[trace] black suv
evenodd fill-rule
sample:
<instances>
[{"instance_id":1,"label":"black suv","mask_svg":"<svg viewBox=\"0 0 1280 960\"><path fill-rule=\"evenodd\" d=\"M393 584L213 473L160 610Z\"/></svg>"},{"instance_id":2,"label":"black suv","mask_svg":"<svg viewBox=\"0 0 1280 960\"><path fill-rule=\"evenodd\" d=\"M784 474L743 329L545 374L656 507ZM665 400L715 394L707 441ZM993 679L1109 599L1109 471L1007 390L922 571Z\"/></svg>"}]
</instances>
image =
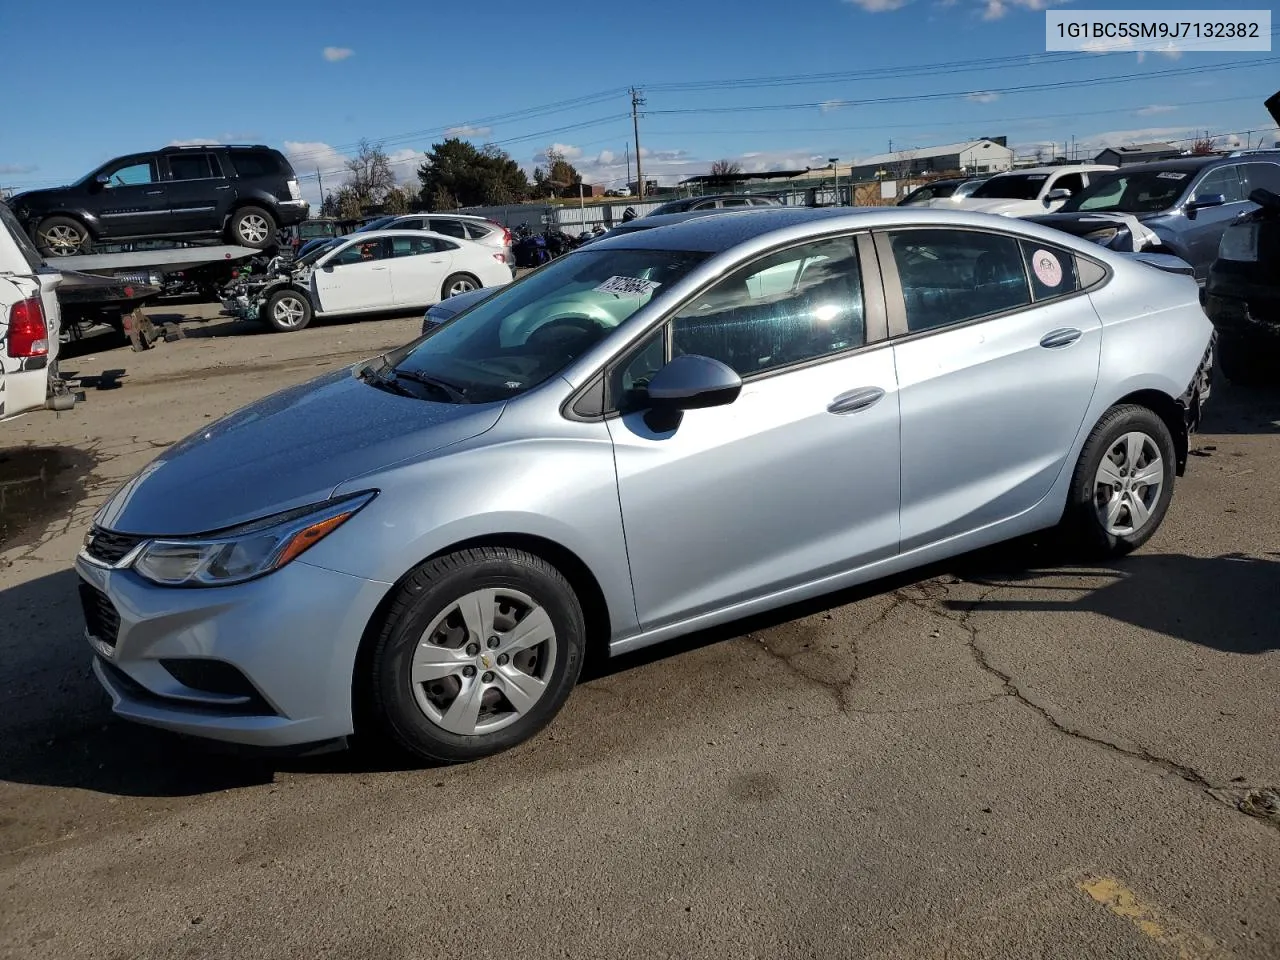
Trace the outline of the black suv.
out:
<instances>
[{"instance_id":1,"label":"black suv","mask_svg":"<svg viewBox=\"0 0 1280 960\"><path fill-rule=\"evenodd\" d=\"M205 145L189 147L173 147L115 158L69 186L21 193L8 202L44 256L63 256L90 251L93 241L110 242L142 238L223 238L230 243L263 250L277 244L277 229L301 222L308 217L309 205L301 197L296 176L288 160L277 150L261 145Z\"/></svg>"}]
</instances>

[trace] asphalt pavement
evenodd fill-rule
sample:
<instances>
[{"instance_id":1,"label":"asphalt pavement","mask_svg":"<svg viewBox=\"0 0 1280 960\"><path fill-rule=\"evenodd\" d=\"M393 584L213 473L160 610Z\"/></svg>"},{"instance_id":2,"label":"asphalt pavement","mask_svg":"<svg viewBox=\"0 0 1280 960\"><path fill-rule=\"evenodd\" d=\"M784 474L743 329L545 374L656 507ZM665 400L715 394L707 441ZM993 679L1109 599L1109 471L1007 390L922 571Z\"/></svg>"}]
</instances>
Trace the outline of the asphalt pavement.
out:
<instances>
[{"instance_id":1,"label":"asphalt pavement","mask_svg":"<svg viewBox=\"0 0 1280 960\"><path fill-rule=\"evenodd\" d=\"M96 506L161 449L243 403L410 339L420 323L418 317L320 325L280 336L221 318L182 325L187 337L138 354L105 338L77 344L64 363L88 392L83 406L4 424L0 449L0 957L23 958L691 958L1278 958L1280 950L1280 564L1280 390L1245 390L1219 383L1163 530L1138 554L1109 566L1074 566L1036 542L1018 543L592 667L553 726L523 748L463 768L411 769L360 752L278 761L230 756L115 720L90 673L70 564ZM166 305L173 319L215 310Z\"/></svg>"}]
</instances>

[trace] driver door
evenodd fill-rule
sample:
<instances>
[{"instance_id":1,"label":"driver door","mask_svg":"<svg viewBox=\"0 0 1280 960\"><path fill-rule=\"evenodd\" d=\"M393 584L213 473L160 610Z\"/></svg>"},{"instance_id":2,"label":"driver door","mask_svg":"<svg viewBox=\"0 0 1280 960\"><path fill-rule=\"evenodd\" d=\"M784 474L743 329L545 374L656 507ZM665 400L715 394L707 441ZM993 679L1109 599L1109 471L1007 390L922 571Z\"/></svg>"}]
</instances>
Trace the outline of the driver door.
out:
<instances>
[{"instance_id":1,"label":"driver door","mask_svg":"<svg viewBox=\"0 0 1280 960\"><path fill-rule=\"evenodd\" d=\"M696 298L609 373L609 401L621 415L608 418L637 612L646 630L824 578L896 555L899 544L900 458L898 398L892 350L884 339L882 312L865 309L863 287L879 290L867 245L849 236L799 244L739 269ZM741 394L728 405L685 411L674 426L652 420L644 402L644 386L669 356L683 353L712 357L732 367L744 379Z\"/></svg>"},{"instance_id":2,"label":"driver door","mask_svg":"<svg viewBox=\"0 0 1280 960\"><path fill-rule=\"evenodd\" d=\"M102 169L94 177L104 176L109 179L104 185L92 180L90 189L96 191L97 199L96 207L102 237L117 237L167 233L174 229L165 186L160 179L156 158L150 155L138 155L120 159L110 166Z\"/></svg>"},{"instance_id":3,"label":"driver door","mask_svg":"<svg viewBox=\"0 0 1280 960\"><path fill-rule=\"evenodd\" d=\"M390 308L394 304L391 276L388 264L389 245L386 238L361 238L357 235L349 242L318 262L311 279L313 298L317 306L317 312L326 314L371 311Z\"/></svg>"}]
</instances>

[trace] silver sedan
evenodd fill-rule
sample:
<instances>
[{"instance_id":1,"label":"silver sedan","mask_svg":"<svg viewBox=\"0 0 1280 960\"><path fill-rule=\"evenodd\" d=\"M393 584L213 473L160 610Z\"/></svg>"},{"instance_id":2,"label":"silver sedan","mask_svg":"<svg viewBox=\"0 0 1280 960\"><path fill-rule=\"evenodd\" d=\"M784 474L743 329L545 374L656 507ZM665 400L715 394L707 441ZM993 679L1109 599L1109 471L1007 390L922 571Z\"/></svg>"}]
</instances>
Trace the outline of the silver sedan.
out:
<instances>
[{"instance_id":1,"label":"silver sedan","mask_svg":"<svg viewBox=\"0 0 1280 960\"><path fill-rule=\"evenodd\" d=\"M403 348L256 402L169 448L103 505L76 564L95 670L121 717L189 734L270 747L341 740L358 729L386 737L427 761L465 761L508 748L544 728L568 698L589 648L613 655L1049 527L1098 557L1116 557L1145 543L1165 517L1207 389L1211 331L1191 278L1013 218L906 208L813 211L781 208L730 213L604 240L577 251L472 304Z\"/></svg>"}]
</instances>

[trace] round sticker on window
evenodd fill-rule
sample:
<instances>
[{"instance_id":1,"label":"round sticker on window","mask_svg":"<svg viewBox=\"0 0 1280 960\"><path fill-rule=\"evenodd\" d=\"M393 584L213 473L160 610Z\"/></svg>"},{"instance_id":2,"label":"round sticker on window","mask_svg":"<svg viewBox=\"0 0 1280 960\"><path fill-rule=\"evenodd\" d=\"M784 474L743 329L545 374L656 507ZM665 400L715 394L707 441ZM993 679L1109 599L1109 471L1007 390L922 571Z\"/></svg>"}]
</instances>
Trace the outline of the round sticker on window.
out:
<instances>
[{"instance_id":1,"label":"round sticker on window","mask_svg":"<svg viewBox=\"0 0 1280 960\"><path fill-rule=\"evenodd\" d=\"M1047 250L1042 249L1035 251L1032 257L1033 270L1040 283L1047 287L1056 287L1062 282L1062 268L1056 256Z\"/></svg>"}]
</instances>

